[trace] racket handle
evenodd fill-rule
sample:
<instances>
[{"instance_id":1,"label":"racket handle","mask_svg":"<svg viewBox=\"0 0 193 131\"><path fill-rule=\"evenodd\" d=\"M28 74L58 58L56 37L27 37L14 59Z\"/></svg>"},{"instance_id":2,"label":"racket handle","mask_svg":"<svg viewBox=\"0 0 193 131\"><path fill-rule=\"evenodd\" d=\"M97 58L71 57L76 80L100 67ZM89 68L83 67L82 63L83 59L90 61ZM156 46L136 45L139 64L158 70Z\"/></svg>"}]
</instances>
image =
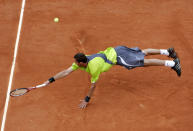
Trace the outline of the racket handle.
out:
<instances>
[{"instance_id":1,"label":"racket handle","mask_svg":"<svg viewBox=\"0 0 193 131\"><path fill-rule=\"evenodd\" d=\"M38 85L34 88L40 88L46 86L45 82L44 84Z\"/></svg>"}]
</instances>

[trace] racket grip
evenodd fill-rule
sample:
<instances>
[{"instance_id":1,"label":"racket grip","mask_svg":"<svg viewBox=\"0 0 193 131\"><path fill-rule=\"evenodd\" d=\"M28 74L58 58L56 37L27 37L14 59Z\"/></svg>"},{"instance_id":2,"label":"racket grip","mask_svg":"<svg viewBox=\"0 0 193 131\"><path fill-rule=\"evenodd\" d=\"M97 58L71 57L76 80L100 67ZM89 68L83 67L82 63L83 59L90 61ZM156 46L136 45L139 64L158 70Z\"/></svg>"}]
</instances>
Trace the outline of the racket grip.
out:
<instances>
[{"instance_id":1,"label":"racket grip","mask_svg":"<svg viewBox=\"0 0 193 131\"><path fill-rule=\"evenodd\" d=\"M36 88L40 88L46 86L45 82L44 84L38 85L37 84Z\"/></svg>"}]
</instances>

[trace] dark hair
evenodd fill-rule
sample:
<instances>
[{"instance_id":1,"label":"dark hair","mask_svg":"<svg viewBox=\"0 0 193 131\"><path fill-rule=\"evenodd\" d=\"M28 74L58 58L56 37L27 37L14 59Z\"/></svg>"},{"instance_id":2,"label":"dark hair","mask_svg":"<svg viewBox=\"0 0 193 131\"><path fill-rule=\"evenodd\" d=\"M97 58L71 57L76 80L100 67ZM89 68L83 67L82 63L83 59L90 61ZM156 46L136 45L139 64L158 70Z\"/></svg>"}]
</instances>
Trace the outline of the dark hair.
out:
<instances>
[{"instance_id":1,"label":"dark hair","mask_svg":"<svg viewBox=\"0 0 193 131\"><path fill-rule=\"evenodd\" d=\"M87 63L87 56L86 58L85 54L81 53L77 53L74 57L76 61L80 63L80 62Z\"/></svg>"}]
</instances>

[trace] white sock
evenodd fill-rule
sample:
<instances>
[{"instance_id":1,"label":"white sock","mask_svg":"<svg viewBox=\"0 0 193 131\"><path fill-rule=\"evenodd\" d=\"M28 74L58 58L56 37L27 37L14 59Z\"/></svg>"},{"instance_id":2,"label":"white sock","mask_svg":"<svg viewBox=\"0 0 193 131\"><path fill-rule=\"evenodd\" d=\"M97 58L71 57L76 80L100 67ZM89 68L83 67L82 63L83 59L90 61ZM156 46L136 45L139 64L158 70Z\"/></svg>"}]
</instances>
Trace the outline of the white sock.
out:
<instances>
[{"instance_id":1,"label":"white sock","mask_svg":"<svg viewBox=\"0 0 193 131\"><path fill-rule=\"evenodd\" d=\"M169 56L169 52L165 49L160 49L160 54L163 55Z\"/></svg>"},{"instance_id":2,"label":"white sock","mask_svg":"<svg viewBox=\"0 0 193 131\"><path fill-rule=\"evenodd\" d=\"M176 62L172 61L166 60L165 62L165 66L170 67L174 67L175 63Z\"/></svg>"}]
</instances>

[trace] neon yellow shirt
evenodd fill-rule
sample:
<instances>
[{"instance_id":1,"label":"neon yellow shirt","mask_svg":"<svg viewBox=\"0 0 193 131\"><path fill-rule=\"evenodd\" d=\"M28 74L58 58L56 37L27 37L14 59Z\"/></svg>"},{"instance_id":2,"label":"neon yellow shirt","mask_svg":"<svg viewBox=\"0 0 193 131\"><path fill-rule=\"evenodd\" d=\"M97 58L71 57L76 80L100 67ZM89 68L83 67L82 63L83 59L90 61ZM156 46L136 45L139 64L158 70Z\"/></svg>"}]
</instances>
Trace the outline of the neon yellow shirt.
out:
<instances>
[{"instance_id":1,"label":"neon yellow shirt","mask_svg":"<svg viewBox=\"0 0 193 131\"><path fill-rule=\"evenodd\" d=\"M87 66L86 68L82 67L80 67L75 63L72 64L72 69L75 70L79 69L83 70L87 72L92 76L91 79L91 83L95 83L98 80L101 73L104 72L108 71L112 66L112 65L104 61L104 59L100 57L96 57L94 58L90 61L89 61ZM108 60L112 61L114 65L115 63L116 65L117 59L117 55L114 48L110 47L106 49L106 50L98 52L99 53L105 54Z\"/></svg>"}]
</instances>

